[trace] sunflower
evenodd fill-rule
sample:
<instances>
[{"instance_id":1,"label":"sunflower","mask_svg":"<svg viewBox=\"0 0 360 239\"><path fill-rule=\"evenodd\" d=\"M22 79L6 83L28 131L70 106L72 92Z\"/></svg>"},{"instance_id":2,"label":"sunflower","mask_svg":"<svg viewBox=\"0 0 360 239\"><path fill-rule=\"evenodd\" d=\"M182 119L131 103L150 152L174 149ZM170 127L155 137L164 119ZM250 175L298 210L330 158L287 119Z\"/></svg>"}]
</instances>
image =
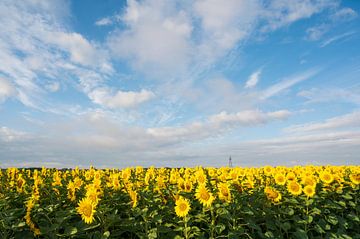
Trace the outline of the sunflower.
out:
<instances>
[{"instance_id":1,"label":"sunflower","mask_svg":"<svg viewBox=\"0 0 360 239\"><path fill-rule=\"evenodd\" d=\"M266 166L263 168L264 174L268 176L272 174L273 170L273 167L271 166Z\"/></svg>"},{"instance_id":2,"label":"sunflower","mask_svg":"<svg viewBox=\"0 0 360 239\"><path fill-rule=\"evenodd\" d=\"M138 202L137 195L138 195L136 191L130 190L129 191L129 195L132 201L132 206L133 208L137 206Z\"/></svg>"},{"instance_id":3,"label":"sunflower","mask_svg":"<svg viewBox=\"0 0 360 239\"><path fill-rule=\"evenodd\" d=\"M322 172L321 172L319 176L321 180L322 181L327 184L331 184L333 182L334 178L332 174L328 171L324 171Z\"/></svg>"},{"instance_id":4,"label":"sunflower","mask_svg":"<svg viewBox=\"0 0 360 239\"><path fill-rule=\"evenodd\" d=\"M278 203L281 199L282 197L280 192L275 189L271 187L265 187L264 191L268 199L275 203Z\"/></svg>"},{"instance_id":5,"label":"sunflower","mask_svg":"<svg viewBox=\"0 0 360 239\"><path fill-rule=\"evenodd\" d=\"M306 185L308 186L305 186L303 190L305 195L308 197L313 197L315 195L316 191L315 187L310 185Z\"/></svg>"},{"instance_id":6,"label":"sunflower","mask_svg":"<svg viewBox=\"0 0 360 239\"><path fill-rule=\"evenodd\" d=\"M224 201L229 202L231 201L231 193L229 187L230 186L226 183L220 183L218 186L218 195L220 199Z\"/></svg>"},{"instance_id":7,"label":"sunflower","mask_svg":"<svg viewBox=\"0 0 360 239\"><path fill-rule=\"evenodd\" d=\"M356 185L359 185L360 183L360 174L351 174L349 177L352 183Z\"/></svg>"},{"instance_id":8,"label":"sunflower","mask_svg":"<svg viewBox=\"0 0 360 239\"><path fill-rule=\"evenodd\" d=\"M316 185L316 180L313 176L309 175L308 176L304 176L302 179L301 183L305 186L310 186L315 187Z\"/></svg>"},{"instance_id":9,"label":"sunflower","mask_svg":"<svg viewBox=\"0 0 360 239\"><path fill-rule=\"evenodd\" d=\"M211 192L208 191L205 186L200 184L196 190L195 196L200 202L203 206L210 207L215 198L214 197Z\"/></svg>"},{"instance_id":10,"label":"sunflower","mask_svg":"<svg viewBox=\"0 0 360 239\"><path fill-rule=\"evenodd\" d=\"M287 184L287 188L290 193L296 196L301 194L302 192L302 188L300 184L295 181L291 181Z\"/></svg>"},{"instance_id":11,"label":"sunflower","mask_svg":"<svg viewBox=\"0 0 360 239\"><path fill-rule=\"evenodd\" d=\"M291 181L296 180L296 176L294 172L289 172L288 174L287 172L286 179L287 181Z\"/></svg>"},{"instance_id":12,"label":"sunflower","mask_svg":"<svg viewBox=\"0 0 360 239\"><path fill-rule=\"evenodd\" d=\"M275 180L276 184L281 185L285 185L286 181L286 176L285 178L284 174L280 173L277 173L275 176Z\"/></svg>"},{"instance_id":13,"label":"sunflower","mask_svg":"<svg viewBox=\"0 0 360 239\"><path fill-rule=\"evenodd\" d=\"M100 199L99 196L99 194L96 189L92 188L88 188L90 189L86 191L86 196L94 205L95 206L97 205Z\"/></svg>"},{"instance_id":14,"label":"sunflower","mask_svg":"<svg viewBox=\"0 0 360 239\"><path fill-rule=\"evenodd\" d=\"M95 203L91 200L88 198L84 198L78 203L77 212L81 215L82 219L85 223L90 224L93 222L94 218L95 207Z\"/></svg>"},{"instance_id":15,"label":"sunflower","mask_svg":"<svg viewBox=\"0 0 360 239\"><path fill-rule=\"evenodd\" d=\"M188 213L191 207L190 208L190 204L189 200L182 197L180 197L176 200L175 204L176 204L175 208L175 212L178 217L183 217L187 216Z\"/></svg>"},{"instance_id":16,"label":"sunflower","mask_svg":"<svg viewBox=\"0 0 360 239\"><path fill-rule=\"evenodd\" d=\"M192 181L191 183L190 179L187 178L184 182L184 186L185 192L191 192L193 187L192 186Z\"/></svg>"}]
</instances>

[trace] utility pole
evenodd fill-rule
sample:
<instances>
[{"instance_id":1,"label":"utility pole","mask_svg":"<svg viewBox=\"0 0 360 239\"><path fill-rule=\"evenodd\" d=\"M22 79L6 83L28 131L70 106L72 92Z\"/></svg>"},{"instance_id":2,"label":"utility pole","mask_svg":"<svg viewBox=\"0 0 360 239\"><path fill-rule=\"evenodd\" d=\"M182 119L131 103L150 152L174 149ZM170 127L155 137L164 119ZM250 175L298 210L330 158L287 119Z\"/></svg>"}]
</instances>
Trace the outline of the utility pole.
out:
<instances>
[{"instance_id":1,"label":"utility pole","mask_svg":"<svg viewBox=\"0 0 360 239\"><path fill-rule=\"evenodd\" d=\"M232 159L230 155L229 160L229 167L232 167Z\"/></svg>"}]
</instances>

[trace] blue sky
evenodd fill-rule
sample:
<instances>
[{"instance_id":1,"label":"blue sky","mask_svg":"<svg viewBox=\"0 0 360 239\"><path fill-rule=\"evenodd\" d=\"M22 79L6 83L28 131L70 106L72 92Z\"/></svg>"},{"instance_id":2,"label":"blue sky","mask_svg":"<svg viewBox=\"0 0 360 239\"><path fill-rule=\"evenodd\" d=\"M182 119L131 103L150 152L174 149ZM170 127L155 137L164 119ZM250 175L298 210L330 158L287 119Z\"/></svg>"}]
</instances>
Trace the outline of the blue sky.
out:
<instances>
[{"instance_id":1,"label":"blue sky","mask_svg":"<svg viewBox=\"0 0 360 239\"><path fill-rule=\"evenodd\" d=\"M28 167L33 166L68 167L93 165L97 167L156 166L225 166L230 155L237 166L327 164L359 164L360 146L360 3L356 1L332 1L314 0L288 1L200 0L190 1L136 0L77 1L55 0L48 1L28 0L22 1L2 0L0 4L0 21L2 26L0 40L0 167Z\"/></svg>"}]
</instances>

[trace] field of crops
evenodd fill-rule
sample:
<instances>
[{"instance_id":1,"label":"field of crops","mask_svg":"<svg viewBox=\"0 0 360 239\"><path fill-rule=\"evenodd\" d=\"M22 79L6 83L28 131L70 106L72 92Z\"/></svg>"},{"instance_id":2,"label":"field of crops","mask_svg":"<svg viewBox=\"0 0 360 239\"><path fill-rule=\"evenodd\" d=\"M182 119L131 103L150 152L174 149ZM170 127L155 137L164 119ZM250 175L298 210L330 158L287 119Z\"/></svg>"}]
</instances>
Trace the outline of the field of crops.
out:
<instances>
[{"instance_id":1,"label":"field of crops","mask_svg":"<svg viewBox=\"0 0 360 239\"><path fill-rule=\"evenodd\" d=\"M37 170L9 168L0 171L0 238L360 238L360 222L359 218L360 208L360 166L333 166L273 167L267 166L260 168L167 168L135 168L98 170L93 168L66 170L47 169Z\"/></svg>"}]
</instances>

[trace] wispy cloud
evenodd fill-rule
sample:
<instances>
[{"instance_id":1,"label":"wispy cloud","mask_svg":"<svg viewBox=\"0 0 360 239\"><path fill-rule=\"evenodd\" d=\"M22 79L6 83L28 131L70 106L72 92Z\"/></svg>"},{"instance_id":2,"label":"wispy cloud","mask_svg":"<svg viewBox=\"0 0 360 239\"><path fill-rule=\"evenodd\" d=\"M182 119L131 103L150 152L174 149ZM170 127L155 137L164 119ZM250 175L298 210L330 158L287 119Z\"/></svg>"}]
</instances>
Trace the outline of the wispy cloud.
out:
<instances>
[{"instance_id":1,"label":"wispy cloud","mask_svg":"<svg viewBox=\"0 0 360 239\"><path fill-rule=\"evenodd\" d=\"M342 33L344 34L337 35L326 40L321 43L320 46L322 48L336 41L338 41L346 38L350 36L355 34L357 32L353 31L349 31L351 32Z\"/></svg>"},{"instance_id":2,"label":"wispy cloud","mask_svg":"<svg viewBox=\"0 0 360 239\"><path fill-rule=\"evenodd\" d=\"M262 70L263 69L258 69L258 70L251 74L249 78L245 84L245 88L252 88L256 86L260 78L260 77Z\"/></svg>"},{"instance_id":3,"label":"wispy cloud","mask_svg":"<svg viewBox=\"0 0 360 239\"><path fill-rule=\"evenodd\" d=\"M305 103L310 104L320 103L333 102L352 103L350 104L360 105L360 89L359 89L355 87L350 88L352 89L332 88L313 88L308 90L304 90L300 91L297 95L303 97L307 100Z\"/></svg>"},{"instance_id":4,"label":"wispy cloud","mask_svg":"<svg viewBox=\"0 0 360 239\"><path fill-rule=\"evenodd\" d=\"M3 78L0 77L0 103L2 103L8 98L14 95L16 91L15 90L14 86L7 80Z\"/></svg>"},{"instance_id":5,"label":"wispy cloud","mask_svg":"<svg viewBox=\"0 0 360 239\"><path fill-rule=\"evenodd\" d=\"M315 131L330 130L345 128L352 127L360 127L360 111L356 111L351 113L340 116L334 117L318 123L309 123L298 125L291 126L287 128L284 129L284 132L289 133L303 133Z\"/></svg>"},{"instance_id":6,"label":"wispy cloud","mask_svg":"<svg viewBox=\"0 0 360 239\"><path fill-rule=\"evenodd\" d=\"M260 99L264 100L273 96L279 93L284 90L289 88L296 84L309 79L317 74L320 70L319 68L314 68L316 69L311 69L293 76L284 79L278 83L275 84L264 90L261 94Z\"/></svg>"},{"instance_id":7,"label":"wispy cloud","mask_svg":"<svg viewBox=\"0 0 360 239\"><path fill-rule=\"evenodd\" d=\"M110 17L106 17L101 19L100 19L97 21L95 23L96 26L104 26L111 25L113 22Z\"/></svg>"}]
</instances>

